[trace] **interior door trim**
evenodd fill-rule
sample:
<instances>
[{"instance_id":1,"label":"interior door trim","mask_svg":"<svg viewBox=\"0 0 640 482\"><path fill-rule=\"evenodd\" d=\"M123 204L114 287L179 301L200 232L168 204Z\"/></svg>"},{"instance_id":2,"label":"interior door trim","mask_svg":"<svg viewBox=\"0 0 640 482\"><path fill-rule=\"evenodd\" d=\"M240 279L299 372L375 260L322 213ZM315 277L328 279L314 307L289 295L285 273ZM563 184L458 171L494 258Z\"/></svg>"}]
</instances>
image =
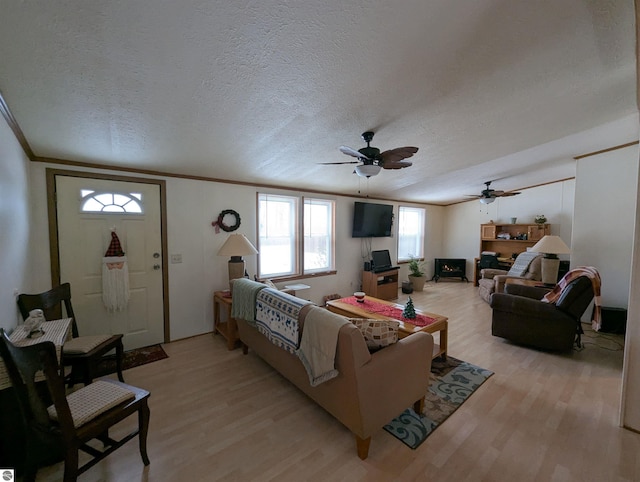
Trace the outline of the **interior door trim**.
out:
<instances>
[{"instance_id":1,"label":"interior door trim","mask_svg":"<svg viewBox=\"0 0 640 482\"><path fill-rule=\"evenodd\" d=\"M108 174L69 170L63 170L51 168L46 168L46 188L50 254L51 266L51 280L52 286L60 286L60 266L56 193L56 176L76 177L126 182L134 182L144 184L154 184L159 186L160 194L160 210L162 257L162 277L164 343L170 342L169 294L168 269L168 245L166 228L167 224L166 193L166 181L158 179L141 178L130 176L123 176Z\"/></svg>"}]
</instances>

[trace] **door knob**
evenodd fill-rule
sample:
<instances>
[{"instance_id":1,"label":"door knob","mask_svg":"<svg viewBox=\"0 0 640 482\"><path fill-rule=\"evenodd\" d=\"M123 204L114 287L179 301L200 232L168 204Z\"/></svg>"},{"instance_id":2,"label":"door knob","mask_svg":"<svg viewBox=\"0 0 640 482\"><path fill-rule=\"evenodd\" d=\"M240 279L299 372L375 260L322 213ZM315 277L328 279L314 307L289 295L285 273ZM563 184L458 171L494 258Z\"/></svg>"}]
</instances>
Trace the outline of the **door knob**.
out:
<instances>
[{"instance_id":1,"label":"door knob","mask_svg":"<svg viewBox=\"0 0 640 482\"><path fill-rule=\"evenodd\" d=\"M156 252L153 254L153 257L157 259L158 258L160 257L160 253Z\"/></svg>"}]
</instances>

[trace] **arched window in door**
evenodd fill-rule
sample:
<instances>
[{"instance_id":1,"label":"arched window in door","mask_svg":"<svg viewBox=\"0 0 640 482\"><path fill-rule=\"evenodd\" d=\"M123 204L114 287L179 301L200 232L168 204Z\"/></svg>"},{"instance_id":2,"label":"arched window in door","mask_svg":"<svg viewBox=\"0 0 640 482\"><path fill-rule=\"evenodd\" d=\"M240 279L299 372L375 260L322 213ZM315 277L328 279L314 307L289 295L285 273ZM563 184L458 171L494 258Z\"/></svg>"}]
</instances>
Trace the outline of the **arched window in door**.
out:
<instances>
[{"instance_id":1,"label":"arched window in door","mask_svg":"<svg viewBox=\"0 0 640 482\"><path fill-rule=\"evenodd\" d=\"M81 212L123 213L138 214L143 214L142 193L126 193L98 192L91 190L81 190Z\"/></svg>"}]
</instances>

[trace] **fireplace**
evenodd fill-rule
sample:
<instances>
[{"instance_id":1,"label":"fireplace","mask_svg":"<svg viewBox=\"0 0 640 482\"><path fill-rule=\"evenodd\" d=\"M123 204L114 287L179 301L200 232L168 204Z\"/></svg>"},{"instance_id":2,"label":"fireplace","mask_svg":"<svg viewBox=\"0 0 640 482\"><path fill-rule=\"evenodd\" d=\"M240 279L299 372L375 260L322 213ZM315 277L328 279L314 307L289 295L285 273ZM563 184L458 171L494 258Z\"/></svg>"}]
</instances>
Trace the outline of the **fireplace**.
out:
<instances>
[{"instance_id":1,"label":"fireplace","mask_svg":"<svg viewBox=\"0 0 640 482\"><path fill-rule=\"evenodd\" d=\"M434 273L432 280L438 282L439 278L459 278L463 281L469 282L466 276L466 259L452 258L436 258L434 265Z\"/></svg>"}]
</instances>

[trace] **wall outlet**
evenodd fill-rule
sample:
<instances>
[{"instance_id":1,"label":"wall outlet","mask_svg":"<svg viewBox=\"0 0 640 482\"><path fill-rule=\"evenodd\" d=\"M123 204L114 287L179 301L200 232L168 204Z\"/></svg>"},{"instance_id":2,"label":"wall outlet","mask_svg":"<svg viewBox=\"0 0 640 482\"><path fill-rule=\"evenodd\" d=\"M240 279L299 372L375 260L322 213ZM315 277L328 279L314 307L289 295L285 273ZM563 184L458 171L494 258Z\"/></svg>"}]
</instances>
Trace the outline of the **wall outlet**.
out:
<instances>
[{"instance_id":1,"label":"wall outlet","mask_svg":"<svg viewBox=\"0 0 640 482\"><path fill-rule=\"evenodd\" d=\"M182 255L180 254L173 254L170 256L170 260L172 264L182 263Z\"/></svg>"}]
</instances>

